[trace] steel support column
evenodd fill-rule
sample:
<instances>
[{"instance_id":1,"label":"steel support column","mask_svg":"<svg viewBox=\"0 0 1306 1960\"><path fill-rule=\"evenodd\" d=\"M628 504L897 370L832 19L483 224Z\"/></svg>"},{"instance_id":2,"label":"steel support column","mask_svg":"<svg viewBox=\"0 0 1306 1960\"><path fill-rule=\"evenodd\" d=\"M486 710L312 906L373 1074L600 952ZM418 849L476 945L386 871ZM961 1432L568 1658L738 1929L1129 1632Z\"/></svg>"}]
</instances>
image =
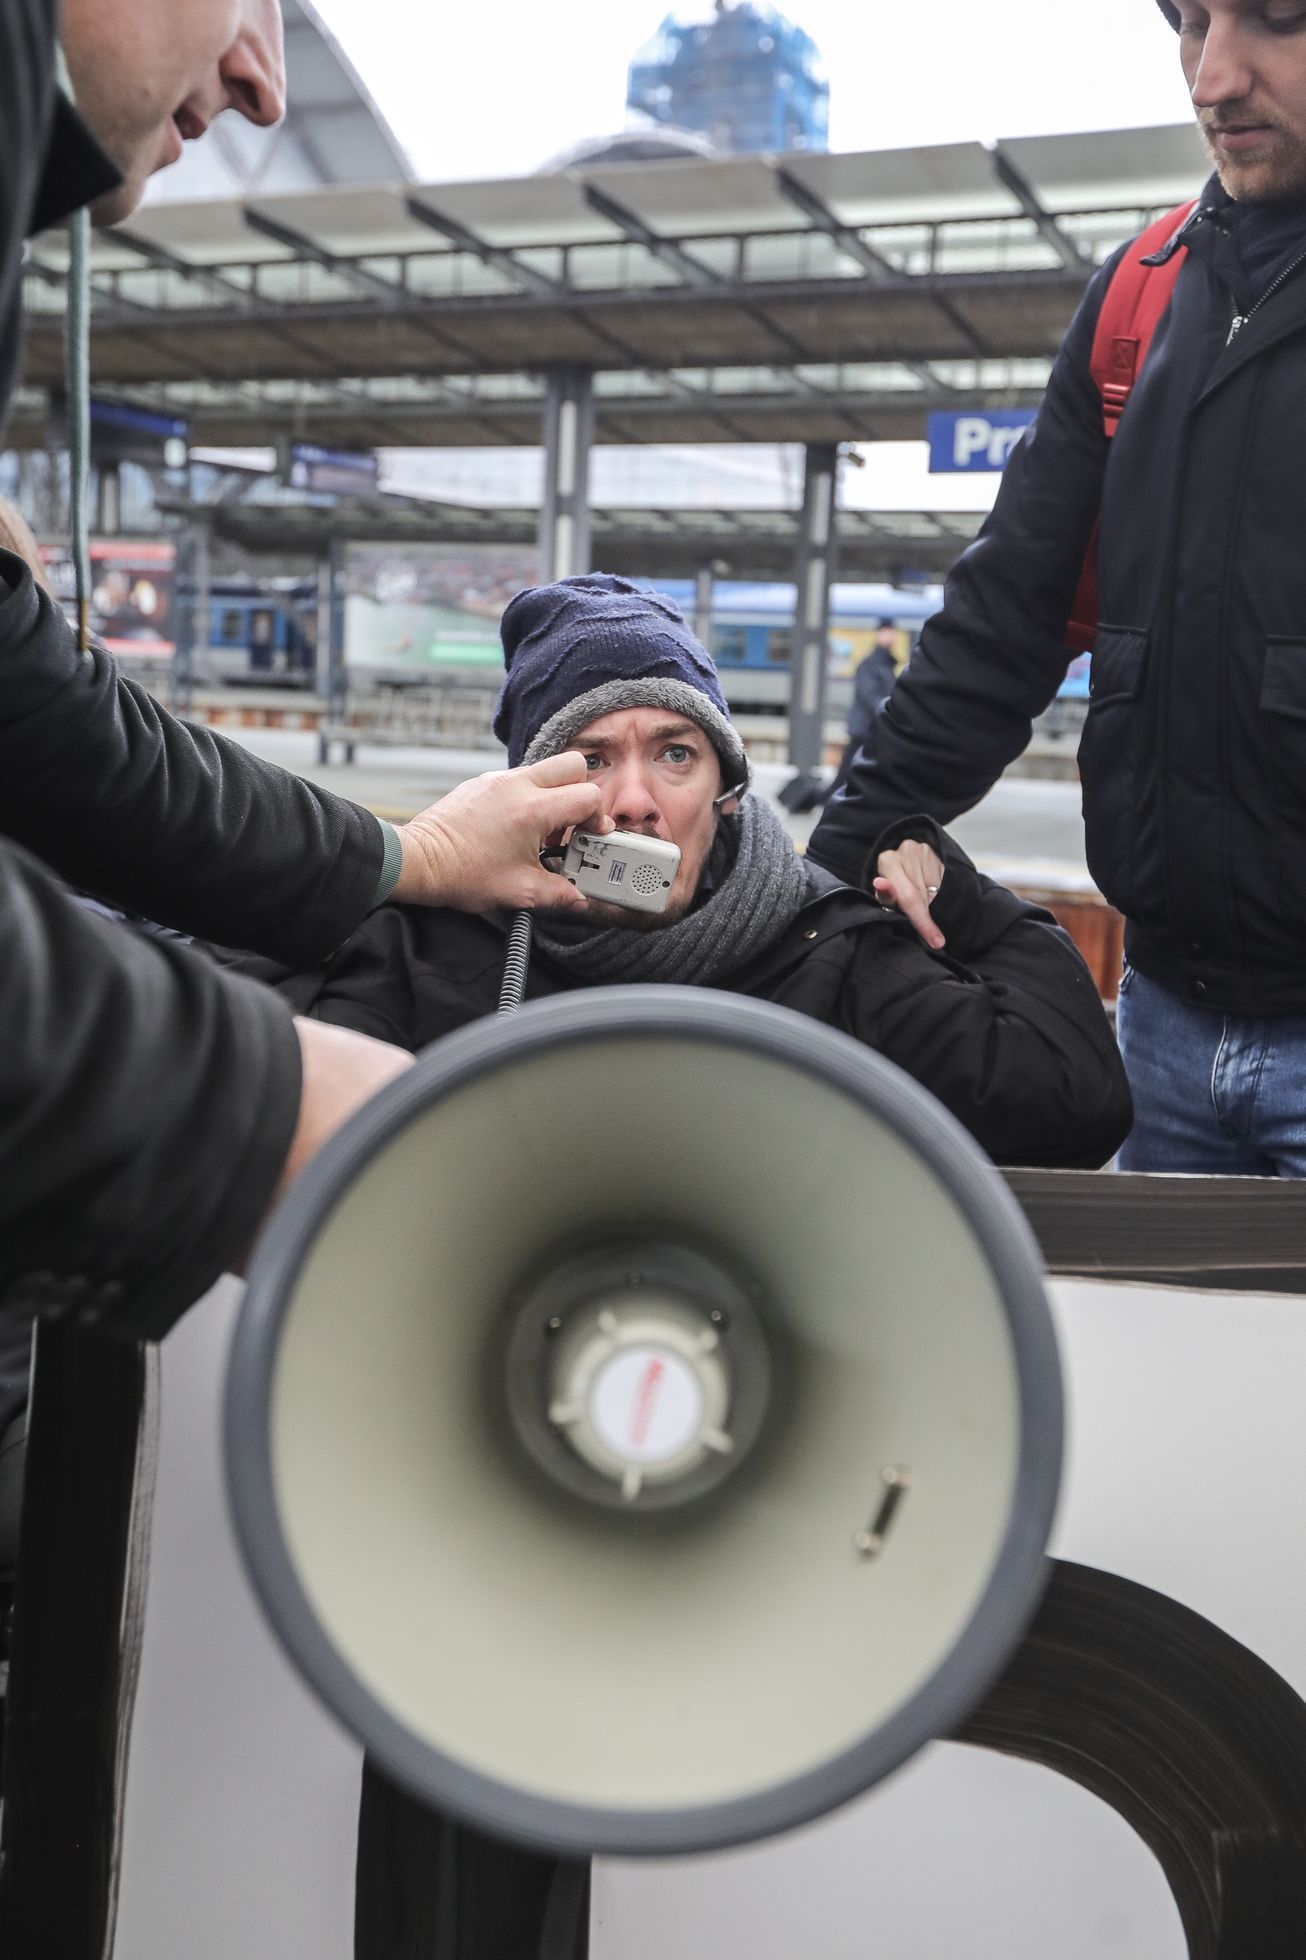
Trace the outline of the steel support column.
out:
<instances>
[{"instance_id":1,"label":"steel support column","mask_svg":"<svg viewBox=\"0 0 1306 1960\"><path fill-rule=\"evenodd\" d=\"M695 635L704 648L711 652L711 625L716 568L715 562L700 566L696 575L693 626Z\"/></svg>"},{"instance_id":2,"label":"steel support column","mask_svg":"<svg viewBox=\"0 0 1306 1960\"><path fill-rule=\"evenodd\" d=\"M101 537L115 537L121 530L121 484L118 464L100 464L96 474L96 505L95 528Z\"/></svg>"},{"instance_id":3,"label":"steel support column","mask_svg":"<svg viewBox=\"0 0 1306 1960\"><path fill-rule=\"evenodd\" d=\"M197 666L207 669L211 605L211 530L207 518L198 518L187 528L178 569L178 583L185 600L179 608L180 618L171 676L171 704L174 711L184 715L192 708Z\"/></svg>"},{"instance_id":4,"label":"steel support column","mask_svg":"<svg viewBox=\"0 0 1306 1960\"><path fill-rule=\"evenodd\" d=\"M545 469L539 535L542 583L590 571L589 455L594 425L593 372L587 368L565 365L548 371L545 411Z\"/></svg>"},{"instance_id":5,"label":"steel support column","mask_svg":"<svg viewBox=\"0 0 1306 1960\"><path fill-rule=\"evenodd\" d=\"M316 653L316 691L323 703L322 729L343 723L347 709L347 678L345 660L345 602L344 545L340 537L332 535L326 552L319 559L318 586L318 627ZM330 760L330 741L323 731L319 736L319 761L324 763ZM346 744L346 760L353 761L352 748Z\"/></svg>"},{"instance_id":6,"label":"steel support column","mask_svg":"<svg viewBox=\"0 0 1306 1960\"><path fill-rule=\"evenodd\" d=\"M789 761L800 773L818 770L823 763L828 657L830 590L834 575L838 481L838 444L808 444L805 453L804 503L795 576L796 606L791 669Z\"/></svg>"}]
</instances>

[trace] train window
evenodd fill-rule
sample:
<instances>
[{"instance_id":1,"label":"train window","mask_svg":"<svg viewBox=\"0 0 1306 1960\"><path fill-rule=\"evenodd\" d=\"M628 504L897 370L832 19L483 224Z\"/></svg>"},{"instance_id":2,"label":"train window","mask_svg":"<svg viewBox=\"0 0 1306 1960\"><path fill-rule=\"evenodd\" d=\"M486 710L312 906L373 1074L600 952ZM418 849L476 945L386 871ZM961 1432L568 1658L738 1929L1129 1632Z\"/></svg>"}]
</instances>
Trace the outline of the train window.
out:
<instances>
[{"instance_id":1,"label":"train window","mask_svg":"<svg viewBox=\"0 0 1306 1960\"><path fill-rule=\"evenodd\" d=\"M219 639L226 644L241 644L244 640L244 614L239 608L229 608L223 610L220 615Z\"/></svg>"},{"instance_id":2,"label":"train window","mask_svg":"<svg viewBox=\"0 0 1306 1960\"><path fill-rule=\"evenodd\" d=\"M767 645L767 658L770 663L788 665L791 659L792 647L792 633L787 629L775 629L769 635Z\"/></svg>"},{"instance_id":3,"label":"train window","mask_svg":"<svg viewBox=\"0 0 1306 1960\"><path fill-rule=\"evenodd\" d=\"M714 628L712 635L712 653L717 662L742 662L747 656L747 629L741 625L722 625Z\"/></svg>"}]
</instances>

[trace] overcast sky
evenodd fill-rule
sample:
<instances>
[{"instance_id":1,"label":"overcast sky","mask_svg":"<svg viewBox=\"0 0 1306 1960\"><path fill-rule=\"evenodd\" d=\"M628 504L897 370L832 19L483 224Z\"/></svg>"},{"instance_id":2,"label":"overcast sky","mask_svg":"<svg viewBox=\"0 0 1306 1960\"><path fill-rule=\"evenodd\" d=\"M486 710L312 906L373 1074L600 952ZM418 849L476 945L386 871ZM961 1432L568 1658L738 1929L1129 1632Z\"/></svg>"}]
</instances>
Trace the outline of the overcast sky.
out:
<instances>
[{"instance_id":1,"label":"overcast sky","mask_svg":"<svg viewBox=\"0 0 1306 1960\"><path fill-rule=\"evenodd\" d=\"M1151 0L799 0L781 10L807 30L822 51L831 89L830 148L852 150L1175 122L1189 114L1173 34ZM438 180L520 174L534 169L582 137L612 132L625 124L626 67L668 11L658 0L387 0L315 0L425 179ZM692 17L705 17L712 0L687 8Z\"/></svg>"}]
</instances>

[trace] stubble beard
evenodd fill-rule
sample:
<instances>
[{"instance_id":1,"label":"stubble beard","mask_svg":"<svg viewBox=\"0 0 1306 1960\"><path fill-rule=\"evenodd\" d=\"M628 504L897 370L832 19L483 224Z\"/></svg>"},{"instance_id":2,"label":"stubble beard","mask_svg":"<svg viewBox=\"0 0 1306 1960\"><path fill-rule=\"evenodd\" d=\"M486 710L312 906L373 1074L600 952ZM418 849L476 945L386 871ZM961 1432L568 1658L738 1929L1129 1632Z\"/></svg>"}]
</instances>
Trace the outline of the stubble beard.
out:
<instances>
[{"instance_id":1,"label":"stubble beard","mask_svg":"<svg viewBox=\"0 0 1306 1960\"><path fill-rule=\"evenodd\" d=\"M1199 124L1204 145L1218 177L1227 194L1238 203L1252 204L1288 202L1306 199L1306 144L1277 125L1270 125L1273 132L1263 155L1250 154L1244 159L1226 157L1218 148L1213 132Z\"/></svg>"}]
</instances>

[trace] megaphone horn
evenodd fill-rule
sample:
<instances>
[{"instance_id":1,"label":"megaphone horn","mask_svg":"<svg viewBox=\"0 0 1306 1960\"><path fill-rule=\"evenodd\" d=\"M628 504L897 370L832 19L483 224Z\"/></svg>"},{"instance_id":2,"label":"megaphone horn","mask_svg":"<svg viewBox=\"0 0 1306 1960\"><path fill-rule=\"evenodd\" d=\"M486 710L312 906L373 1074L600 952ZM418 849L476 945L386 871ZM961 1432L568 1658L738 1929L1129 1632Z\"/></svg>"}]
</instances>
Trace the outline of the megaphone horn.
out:
<instances>
[{"instance_id":1,"label":"megaphone horn","mask_svg":"<svg viewBox=\"0 0 1306 1960\"><path fill-rule=\"evenodd\" d=\"M783 1831L857 1794L966 1714L1001 1667L1040 1595L1061 1455L1061 1384L1038 1255L1022 1215L987 1161L951 1117L904 1074L842 1035L774 1005L704 990L649 987L578 991L442 1040L343 1129L294 1187L259 1247L234 1344L226 1409L228 1473L238 1532L256 1589L291 1658L382 1767L417 1795L489 1831L565 1854L687 1852Z\"/></svg>"}]
</instances>

